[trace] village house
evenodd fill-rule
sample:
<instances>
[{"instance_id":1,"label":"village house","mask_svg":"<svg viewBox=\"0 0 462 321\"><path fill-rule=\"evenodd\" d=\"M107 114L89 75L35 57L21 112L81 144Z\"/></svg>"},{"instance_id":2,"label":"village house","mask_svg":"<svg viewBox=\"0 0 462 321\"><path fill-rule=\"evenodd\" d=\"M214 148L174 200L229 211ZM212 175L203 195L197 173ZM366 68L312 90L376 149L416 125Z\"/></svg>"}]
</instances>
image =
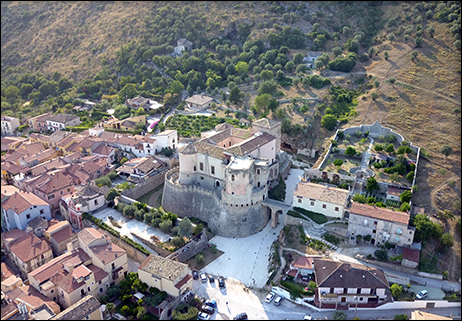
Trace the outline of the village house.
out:
<instances>
[{"instance_id":1,"label":"village house","mask_svg":"<svg viewBox=\"0 0 462 321\"><path fill-rule=\"evenodd\" d=\"M297 186L293 194L292 205L313 212L340 219L344 217L345 209L347 207L350 194L348 190L307 182L300 182Z\"/></svg>"},{"instance_id":2,"label":"village house","mask_svg":"<svg viewBox=\"0 0 462 321\"><path fill-rule=\"evenodd\" d=\"M128 269L127 252L115 244L113 244L110 237L106 233L101 230L93 228L83 228L78 234L78 242L71 243L73 248L79 247L83 249L92 259L93 264L108 273L109 273L109 281L110 285L117 284L125 278L128 273Z\"/></svg>"},{"instance_id":3,"label":"village house","mask_svg":"<svg viewBox=\"0 0 462 321\"><path fill-rule=\"evenodd\" d=\"M402 258L401 265L407 267L417 269L420 262L420 251L417 249L410 247L406 246L402 248Z\"/></svg>"},{"instance_id":4,"label":"village house","mask_svg":"<svg viewBox=\"0 0 462 321\"><path fill-rule=\"evenodd\" d=\"M21 286L16 288L5 297L5 300L2 299L1 320L23 320L24 318L25 312L27 312L29 317L34 320L47 320L59 313L61 309L57 303L47 298L31 286ZM3 301L7 304L3 306Z\"/></svg>"},{"instance_id":5,"label":"village house","mask_svg":"<svg viewBox=\"0 0 462 321\"><path fill-rule=\"evenodd\" d=\"M190 289L192 289L192 277L189 273L189 268L187 264L182 263L168 259L155 255L151 255L142 262L138 268L138 274L141 281L147 284L151 287L157 288L158 290L167 292L167 294L176 297L183 294Z\"/></svg>"},{"instance_id":6,"label":"village house","mask_svg":"<svg viewBox=\"0 0 462 321\"><path fill-rule=\"evenodd\" d=\"M14 117L6 116L1 116L1 136L13 136L15 131L20 125L19 119Z\"/></svg>"},{"instance_id":7,"label":"village house","mask_svg":"<svg viewBox=\"0 0 462 321\"><path fill-rule=\"evenodd\" d=\"M2 198L1 202L2 216L1 220L2 224L2 230L7 230L16 229L25 230L28 223L37 217L42 217L47 220L51 220L52 217L49 203L29 192L24 192L11 185L8 190L15 189L13 193L12 193L2 186Z\"/></svg>"},{"instance_id":8,"label":"village house","mask_svg":"<svg viewBox=\"0 0 462 321\"><path fill-rule=\"evenodd\" d=\"M143 179L157 173L167 166L165 163L155 158L155 157L150 156L148 157L135 158L126 162L118 168L116 170L118 174L123 174L134 179Z\"/></svg>"},{"instance_id":9,"label":"village house","mask_svg":"<svg viewBox=\"0 0 462 321\"><path fill-rule=\"evenodd\" d=\"M197 94L190 97L185 100L188 108L194 110L202 110L210 107L211 103L213 102L213 98L206 96L202 94Z\"/></svg>"},{"instance_id":10,"label":"village house","mask_svg":"<svg viewBox=\"0 0 462 321\"><path fill-rule=\"evenodd\" d=\"M102 139L96 138L85 138L87 139L81 141L79 144L79 152L85 155L92 155L92 152L98 147L102 145L104 145L104 141Z\"/></svg>"},{"instance_id":11,"label":"village house","mask_svg":"<svg viewBox=\"0 0 462 321\"><path fill-rule=\"evenodd\" d=\"M11 136L13 137L2 137L1 140L1 151L15 150L17 147L19 145L24 141L27 139L23 137L17 137Z\"/></svg>"},{"instance_id":12,"label":"village house","mask_svg":"<svg viewBox=\"0 0 462 321\"><path fill-rule=\"evenodd\" d=\"M389 185L387 191L387 193L386 200L397 201L395 202L400 202L400 197L403 192L407 190L411 190L409 188L400 186L393 185Z\"/></svg>"},{"instance_id":13,"label":"village house","mask_svg":"<svg viewBox=\"0 0 462 321\"><path fill-rule=\"evenodd\" d=\"M193 43L184 38L181 38L177 40L177 45L178 46L174 47L174 53L178 55L179 56L181 56L183 51L186 51L191 52L193 45Z\"/></svg>"},{"instance_id":14,"label":"village house","mask_svg":"<svg viewBox=\"0 0 462 321\"><path fill-rule=\"evenodd\" d=\"M41 127L38 126L38 121L39 123L42 118L43 120L43 122L41 122L46 124L46 118L52 114L48 112L37 116L32 117L28 119L29 128L32 130L36 131L40 131Z\"/></svg>"},{"instance_id":15,"label":"village house","mask_svg":"<svg viewBox=\"0 0 462 321\"><path fill-rule=\"evenodd\" d=\"M103 123L103 127L106 129L111 129L125 131L133 131L138 129L139 124L145 125L146 123L146 115L140 115L134 117L128 118L121 120L113 119Z\"/></svg>"},{"instance_id":16,"label":"village house","mask_svg":"<svg viewBox=\"0 0 462 321\"><path fill-rule=\"evenodd\" d=\"M365 236L370 235L372 236L370 244L378 246L388 241L391 244L399 246L409 246L413 243L415 228L409 225L410 214L390 209L384 208L353 202L350 211L348 219L348 235L352 244L356 244L357 235Z\"/></svg>"},{"instance_id":17,"label":"village house","mask_svg":"<svg viewBox=\"0 0 462 321\"><path fill-rule=\"evenodd\" d=\"M30 153L26 156L24 156L18 159L19 166L24 167L32 167L50 160L56 158L59 154L58 150L52 149L47 149L42 151L41 151L34 154Z\"/></svg>"},{"instance_id":18,"label":"village house","mask_svg":"<svg viewBox=\"0 0 462 321\"><path fill-rule=\"evenodd\" d=\"M61 312L49 320L103 320L102 306L98 299L92 295L86 295L78 301Z\"/></svg>"},{"instance_id":19,"label":"village house","mask_svg":"<svg viewBox=\"0 0 462 321\"><path fill-rule=\"evenodd\" d=\"M27 226L25 230L26 233L32 232L35 235L40 238L44 236L43 232L48 228L50 224L49 223L45 218L41 216L38 216L26 224L28 225ZM51 219L50 222L58 222L57 220Z\"/></svg>"},{"instance_id":20,"label":"village house","mask_svg":"<svg viewBox=\"0 0 462 321\"><path fill-rule=\"evenodd\" d=\"M104 128L103 127L95 126L97 127L93 127L89 129L88 130L88 135L91 137L100 137L101 133L104 132Z\"/></svg>"},{"instance_id":21,"label":"village house","mask_svg":"<svg viewBox=\"0 0 462 321\"><path fill-rule=\"evenodd\" d=\"M77 234L76 234L68 221L54 221L52 225L50 220L50 225L44 232L45 237L47 238L52 247L53 252L55 256L61 255L63 253L67 250L67 244L77 239Z\"/></svg>"},{"instance_id":22,"label":"village house","mask_svg":"<svg viewBox=\"0 0 462 321\"><path fill-rule=\"evenodd\" d=\"M47 149L49 148L49 136L47 135L42 134L38 133L31 133L29 137L30 141L37 143L37 142L41 143L44 148Z\"/></svg>"},{"instance_id":23,"label":"village house","mask_svg":"<svg viewBox=\"0 0 462 321\"><path fill-rule=\"evenodd\" d=\"M111 165L114 163L115 159L115 150L113 147L105 145L99 145L97 148L92 151L92 155L96 155L100 158L105 158L108 164Z\"/></svg>"},{"instance_id":24,"label":"village house","mask_svg":"<svg viewBox=\"0 0 462 321\"><path fill-rule=\"evenodd\" d=\"M46 119L47 129L53 131L61 130L65 130L67 128L65 127L70 127L79 125L81 122L79 117L75 115L63 114L59 114L55 115L51 115L46 117Z\"/></svg>"},{"instance_id":25,"label":"village house","mask_svg":"<svg viewBox=\"0 0 462 321\"><path fill-rule=\"evenodd\" d=\"M2 237L5 241L5 247L11 258L20 271L23 277L25 278L27 274L38 267L47 263L53 258L53 253L51 247L44 239L40 239L32 233L24 233L22 236L14 230L2 233ZM11 234L14 236L10 238Z\"/></svg>"},{"instance_id":26,"label":"village house","mask_svg":"<svg viewBox=\"0 0 462 321\"><path fill-rule=\"evenodd\" d=\"M101 189L93 185L87 184L74 192L74 193L63 196L60 205L60 209L62 214L65 219L71 223L74 228L80 229L84 227L83 225L82 214L83 212L91 213L100 208L106 204L105 196Z\"/></svg>"},{"instance_id":27,"label":"village house","mask_svg":"<svg viewBox=\"0 0 462 321\"><path fill-rule=\"evenodd\" d=\"M19 276L15 275L14 271L5 263L3 261L1 264L1 291L4 293L8 293L12 291L23 284L22 280Z\"/></svg>"},{"instance_id":28,"label":"village house","mask_svg":"<svg viewBox=\"0 0 462 321\"><path fill-rule=\"evenodd\" d=\"M62 140L57 144L57 148L59 149L61 155L68 155L76 151L76 150L83 139L83 137L74 133L72 133Z\"/></svg>"},{"instance_id":29,"label":"village house","mask_svg":"<svg viewBox=\"0 0 462 321\"><path fill-rule=\"evenodd\" d=\"M138 110L139 108L143 108L146 112L150 110L156 110L162 107L163 107L163 105L151 99L142 97L143 96L139 96L131 99L126 99L126 100L125 104L129 107L134 110Z\"/></svg>"},{"instance_id":30,"label":"village house","mask_svg":"<svg viewBox=\"0 0 462 321\"><path fill-rule=\"evenodd\" d=\"M320 308L325 308L334 309L356 305L359 307L375 307L381 304L391 301L391 294L388 282L382 270L360 264L348 263L326 259L314 259L315 283L316 281L315 305Z\"/></svg>"},{"instance_id":31,"label":"village house","mask_svg":"<svg viewBox=\"0 0 462 321\"><path fill-rule=\"evenodd\" d=\"M290 267L288 272L287 275L292 276L296 282L298 282L302 281L306 282L310 279L308 278L313 275L314 271L313 257L300 256L300 257L290 264Z\"/></svg>"}]
</instances>

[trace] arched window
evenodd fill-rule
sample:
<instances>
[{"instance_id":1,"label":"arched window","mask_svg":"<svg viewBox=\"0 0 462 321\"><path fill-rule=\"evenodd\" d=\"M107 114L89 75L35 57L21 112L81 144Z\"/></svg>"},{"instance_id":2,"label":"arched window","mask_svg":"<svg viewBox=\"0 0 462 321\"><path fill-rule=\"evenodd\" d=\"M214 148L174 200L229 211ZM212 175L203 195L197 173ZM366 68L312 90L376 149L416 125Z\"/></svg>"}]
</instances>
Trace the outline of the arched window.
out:
<instances>
[{"instance_id":1,"label":"arched window","mask_svg":"<svg viewBox=\"0 0 462 321\"><path fill-rule=\"evenodd\" d=\"M232 181L235 181L235 175L232 175L231 178Z\"/></svg>"},{"instance_id":2,"label":"arched window","mask_svg":"<svg viewBox=\"0 0 462 321\"><path fill-rule=\"evenodd\" d=\"M257 175L261 174L260 173L260 169L257 169Z\"/></svg>"}]
</instances>

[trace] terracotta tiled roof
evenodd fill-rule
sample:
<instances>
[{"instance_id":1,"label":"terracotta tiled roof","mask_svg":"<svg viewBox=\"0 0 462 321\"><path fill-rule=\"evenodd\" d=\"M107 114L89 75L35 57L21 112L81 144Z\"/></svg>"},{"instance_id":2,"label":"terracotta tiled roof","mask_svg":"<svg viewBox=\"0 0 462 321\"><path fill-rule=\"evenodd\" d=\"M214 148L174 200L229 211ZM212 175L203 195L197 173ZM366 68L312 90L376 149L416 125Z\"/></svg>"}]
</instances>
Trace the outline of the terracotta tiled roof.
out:
<instances>
[{"instance_id":1,"label":"terracotta tiled roof","mask_svg":"<svg viewBox=\"0 0 462 321\"><path fill-rule=\"evenodd\" d=\"M7 243L13 242L13 241L18 239L26 235L26 233L25 231L14 228L14 229L4 232L1 233L2 237L5 241Z\"/></svg>"},{"instance_id":2,"label":"terracotta tiled roof","mask_svg":"<svg viewBox=\"0 0 462 321\"><path fill-rule=\"evenodd\" d=\"M17 149L25 151L29 155L41 152L46 150L40 142L33 143L27 142L29 143L23 142L23 144Z\"/></svg>"},{"instance_id":3,"label":"terracotta tiled roof","mask_svg":"<svg viewBox=\"0 0 462 321\"><path fill-rule=\"evenodd\" d=\"M104 145L99 145L93 152L94 154L98 154L107 156L111 154L114 149L112 147Z\"/></svg>"},{"instance_id":4,"label":"terracotta tiled roof","mask_svg":"<svg viewBox=\"0 0 462 321\"><path fill-rule=\"evenodd\" d=\"M67 136L67 137L60 141L57 145L59 147L63 147L70 143L70 142L75 141L81 141L83 138L74 133L72 133Z\"/></svg>"},{"instance_id":5,"label":"terracotta tiled roof","mask_svg":"<svg viewBox=\"0 0 462 321\"><path fill-rule=\"evenodd\" d=\"M36 186L36 188L47 195L54 192L62 189L68 186L72 186L72 181L70 177L60 172L58 172L50 177L49 178L48 176L49 180Z\"/></svg>"},{"instance_id":6,"label":"terracotta tiled roof","mask_svg":"<svg viewBox=\"0 0 462 321\"><path fill-rule=\"evenodd\" d=\"M61 309L57 303L50 299L49 299L31 286L20 286L13 290L8 296L11 300L17 302L18 299L26 302L28 306L34 310L40 308L44 303L55 313L59 313Z\"/></svg>"},{"instance_id":7,"label":"terracotta tiled roof","mask_svg":"<svg viewBox=\"0 0 462 321\"><path fill-rule=\"evenodd\" d=\"M55 240L58 244L66 240L68 240L74 236L75 234L72 229L72 228L69 223L69 222L65 221L69 224L63 228L62 229L52 233L50 236L51 238Z\"/></svg>"},{"instance_id":8,"label":"terracotta tiled roof","mask_svg":"<svg viewBox=\"0 0 462 321\"><path fill-rule=\"evenodd\" d=\"M176 284L175 285L176 288L179 289L190 280L192 279L192 276L189 274L188 273L185 277Z\"/></svg>"},{"instance_id":9,"label":"terracotta tiled roof","mask_svg":"<svg viewBox=\"0 0 462 321\"><path fill-rule=\"evenodd\" d=\"M270 142L271 141L277 139L272 135L265 132L264 132L259 135L255 136L254 136L249 139L248 139L241 143L230 147L225 150L230 153L237 155L242 156L243 156L247 155L258 148Z\"/></svg>"},{"instance_id":10,"label":"terracotta tiled roof","mask_svg":"<svg viewBox=\"0 0 462 321\"><path fill-rule=\"evenodd\" d=\"M409 220L409 214L406 213L385 208L375 207L369 205L357 203L358 202L353 202L352 207L351 205L350 213L364 216L368 217L377 218L383 220L396 222L404 224L408 224Z\"/></svg>"},{"instance_id":11,"label":"terracotta tiled roof","mask_svg":"<svg viewBox=\"0 0 462 321\"><path fill-rule=\"evenodd\" d=\"M400 196L406 189L401 189L396 187L390 186L389 186L387 190L387 194L396 196Z\"/></svg>"},{"instance_id":12,"label":"terracotta tiled roof","mask_svg":"<svg viewBox=\"0 0 462 321\"><path fill-rule=\"evenodd\" d=\"M9 278L11 276L15 275L14 271L5 263L3 262L1 262L1 280L3 281L5 279Z\"/></svg>"},{"instance_id":13,"label":"terracotta tiled roof","mask_svg":"<svg viewBox=\"0 0 462 321\"><path fill-rule=\"evenodd\" d=\"M48 121L52 121L62 123L66 123L70 121L72 121L76 119L80 119L79 117L75 115L63 114L58 114L56 115L52 115L47 117L46 120Z\"/></svg>"},{"instance_id":14,"label":"terracotta tiled roof","mask_svg":"<svg viewBox=\"0 0 462 321\"><path fill-rule=\"evenodd\" d=\"M150 254L141 264L137 269L147 272L156 276L162 278L172 281L176 280L181 273L186 269L188 269L188 265L179 262L164 258L160 256Z\"/></svg>"},{"instance_id":15,"label":"terracotta tiled roof","mask_svg":"<svg viewBox=\"0 0 462 321\"><path fill-rule=\"evenodd\" d=\"M56 131L49 136L49 141L57 144L58 143L70 134L70 132L65 131L61 131L60 130Z\"/></svg>"},{"instance_id":16,"label":"terracotta tiled roof","mask_svg":"<svg viewBox=\"0 0 462 321\"><path fill-rule=\"evenodd\" d=\"M274 120L266 118L263 118L259 120L253 122L252 125L256 125L260 127L268 128L268 129L272 128L277 125L281 123L281 122Z\"/></svg>"},{"instance_id":17,"label":"terracotta tiled roof","mask_svg":"<svg viewBox=\"0 0 462 321\"><path fill-rule=\"evenodd\" d=\"M27 223L27 226L32 228L33 229L34 229L39 226L43 224L44 223L46 223L46 226L48 226L48 222L47 221L44 217L40 216L36 216L36 217Z\"/></svg>"},{"instance_id":18,"label":"terracotta tiled roof","mask_svg":"<svg viewBox=\"0 0 462 321\"><path fill-rule=\"evenodd\" d=\"M78 234L79 239L83 241L85 244L90 245L94 240L104 238L109 238L103 231L98 229L98 230L92 227L88 227L90 228L85 228L81 230Z\"/></svg>"},{"instance_id":19,"label":"terracotta tiled roof","mask_svg":"<svg viewBox=\"0 0 462 321\"><path fill-rule=\"evenodd\" d=\"M317 200L334 204L339 205L344 205L348 197L349 191L344 189L337 188L324 186L324 185L307 182L308 183L300 182L296 187L294 194L295 196L299 196L310 199Z\"/></svg>"},{"instance_id":20,"label":"terracotta tiled roof","mask_svg":"<svg viewBox=\"0 0 462 321\"><path fill-rule=\"evenodd\" d=\"M2 162L1 169L12 175L15 175L21 172L22 167L11 161L4 161L6 162Z\"/></svg>"},{"instance_id":21,"label":"terracotta tiled roof","mask_svg":"<svg viewBox=\"0 0 462 321\"><path fill-rule=\"evenodd\" d=\"M1 320L7 320L16 313L18 312L18 309L16 303L12 302L10 304L9 302L6 306L2 306L1 311Z\"/></svg>"},{"instance_id":22,"label":"terracotta tiled roof","mask_svg":"<svg viewBox=\"0 0 462 321\"><path fill-rule=\"evenodd\" d=\"M83 148L88 148L93 146L93 145L98 143L102 141L103 140L98 138L92 139L87 138L87 139L84 140L80 142L79 146Z\"/></svg>"},{"instance_id":23,"label":"terracotta tiled roof","mask_svg":"<svg viewBox=\"0 0 462 321\"><path fill-rule=\"evenodd\" d=\"M6 210L12 209L16 214L20 214L29 208L34 206L45 206L49 204L37 196L32 193L24 192L20 191L16 192L7 199L1 203L3 209Z\"/></svg>"},{"instance_id":24,"label":"terracotta tiled roof","mask_svg":"<svg viewBox=\"0 0 462 321\"><path fill-rule=\"evenodd\" d=\"M226 123L219 124L215 126L215 130L218 132L224 130L228 128L233 128L235 127L231 124L224 122Z\"/></svg>"},{"instance_id":25,"label":"terracotta tiled roof","mask_svg":"<svg viewBox=\"0 0 462 321\"><path fill-rule=\"evenodd\" d=\"M198 153L207 154L207 152L209 156L219 159L223 157L225 150L224 148L214 145L207 143L204 141L198 141L192 144L194 145Z\"/></svg>"},{"instance_id":26,"label":"terracotta tiled roof","mask_svg":"<svg viewBox=\"0 0 462 321\"><path fill-rule=\"evenodd\" d=\"M27 234L16 240L10 243L10 248L11 252L15 254L21 261L25 263L51 250L50 245L44 240L40 239L32 233L27 233Z\"/></svg>"},{"instance_id":27,"label":"terracotta tiled roof","mask_svg":"<svg viewBox=\"0 0 462 321\"><path fill-rule=\"evenodd\" d=\"M79 248L77 249L63 254L55 258L43 265L34 270L28 274L29 277L33 277L39 284L48 280L54 275L58 272L63 271L63 266L67 263L73 261L72 266L75 266L79 264L84 263L91 260L90 256L81 249Z\"/></svg>"},{"instance_id":28,"label":"terracotta tiled roof","mask_svg":"<svg viewBox=\"0 0 462 321\"><path fill-rule=\"evenodd\" d=\"M310 257L301 256L291 264L293 267L301 269L312 269L313 267L313 259L314 258Z\"/></svg>"},{"instance_id":29,"label":"terracotta tiled roof","mask_svg":"<svg viewBox=\"0 0 462 321\"><path fill-rule=\"evenodd\" d=\"M388 282L382 270L360 264L350 263L344 263L336 261L324 259L314 259L315 277L316 283L318 287L353 288L389 288Z\"/></svg>"},{"instance_id":30,"label":"terracotta tiled roof","mask_svg":"<svg viewBox=\"0 0 462 321\"><path fill-rule=\"evenodd\" d=\"M403 259L405 259L418 263L420 262L420 251L416 249L405 247L403 247L403 251L402 253Z\"/></svg>"},{"instance_id":31,"label":"terracotta tiled roof","mask_svg":"<svg viewBox=\"0 0 462 321\"><path fill-rule=\"evenodd\" d=\"M77 267L70 273L75 279L78 279L80 277L85 277L91 274L92 272L92 271L88 269L85 265L81 265Z\"/></svg>"},{"instance_id":32,"label":"terracotta tiled roof","mask_svg":"<svg viewBox=\"0 0 462 321\"><path fill-rule=\"evenodd\" d=\"M108 276L108 273L102 269L93 264L91 264L86 267L94 273L95 281L96 282L98 282Z\"/></svg>"},{"instance_id":33,"label":"terracotta tiled roof","mask_svg":"<svg viewBox=\"0 0 462 321\"><path fill-rule=\"evenodd\" d=\"M185 102L190 103L198 104L199 105L203 105L212 101L213 101L213 98L203 95L202 95L196 94L198 95L193 95L193 96L186 99Z\"/></svg>"},{"instance_id":34,"label":"terracotta tiled roof","mask_svg":"<svg viewBox=\"0 0 462 321\"><path fill-rule=\"evenodd\" d=\"M114 244L103 244L105 245L93 246L89 248L98 259L105 265L119 258L125 254L126 254L126 251Z\"/></svg>"},{"instance_id":35,"label":"terracotta tiled roof","mask_svg":"<svg viewBox=\"0 0 462 321\"><path fill-rule=\"evenodd\" d=\"M95 297L91 295L87 295L63 311L50 319L53 320L82 320L89 315L101 307L101 303Z\"/></svg>"},{"instance_id":36,"label":"terracotta tiled roof","mask_svg":"<svg viewBox=\"0 0 462 321\"><path fill-rule=\"evenodd\" d=\"M178 149L178 152L184 154L192 154L197 153L197 150L194 145L195 144L189 143L187 145L183 146Z\"/></svg>"},{"instance_id":37,"label":"terracotta tiled roof","mask_svg":"<svg viewBox=\"0 0 462 321\"><path fill-rule=\"evenodd\" d=\"M57 155L58 153L59 152L53 149L49 149L42 151L35 154L30 154L26 157L24 157L24 161L28 163L33 161L34 160L38 160L40 164L41 163L48 158L52 157L53 155Z\"/></svg>"}]
</instances>

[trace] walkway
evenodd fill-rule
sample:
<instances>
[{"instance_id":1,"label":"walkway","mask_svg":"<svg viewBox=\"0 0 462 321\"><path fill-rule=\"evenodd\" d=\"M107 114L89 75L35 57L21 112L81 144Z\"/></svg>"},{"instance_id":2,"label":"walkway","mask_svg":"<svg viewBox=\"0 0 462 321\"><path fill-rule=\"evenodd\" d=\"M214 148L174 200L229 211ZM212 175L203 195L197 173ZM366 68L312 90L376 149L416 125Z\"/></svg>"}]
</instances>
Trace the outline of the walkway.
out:
<instances>
[{"instance_id":1,"label":"walkway","mask_svg":"<svg viewBox=\"0 0 462 321\"><path fill-rule=\"evenodd\" d=\"M369 163L369 160L371 156L371 152L370 152L372 148L374 141L375 140L371 137L369 137L371 141L371 142L367 151L364 152L362 161L361 162L361 169L365 171L368 167Z\"/></svg>"}]
</instances>

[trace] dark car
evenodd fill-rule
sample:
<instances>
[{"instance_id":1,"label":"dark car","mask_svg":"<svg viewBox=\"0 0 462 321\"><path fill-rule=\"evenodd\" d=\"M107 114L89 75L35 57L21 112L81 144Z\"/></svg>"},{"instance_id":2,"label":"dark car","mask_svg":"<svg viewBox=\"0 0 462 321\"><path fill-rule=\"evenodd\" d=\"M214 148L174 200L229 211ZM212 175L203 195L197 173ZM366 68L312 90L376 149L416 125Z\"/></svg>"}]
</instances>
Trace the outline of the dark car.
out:
<instances>
[{"instance_id":1,"label":"dark car","mask_svg":"<svg viewBox=\"0 0 462 321\"><path fill-rule=\"evenodd\" d=\"M198 279L199 275L197 270L192 270L192 273L193 279Z\"/></svg>"},{"instance_id":2,"label":"dark car","mask_svg":"<svg viewBox=\"0 0 462 321\"><path fill-rule=\"evenodd\" d=\"M215 311L215 309L210 306L205 304L206 305L203 305L201 310L203 310L201 311L209 314L213 314Z\"/></svg>"},{"instance_id":3,"label":"dark car","mask_svg":"<svg viewBox=\"0 0 462 321\"><path fill-rule=\"evenodd\" d=\"M214 277L211 275L209 275L209 279L210 283L214 283Z\"/></svg>"},{"instance_id":4,"label":"dark car","mask_svg":"<svg viewBox=\"0 0 462 321\"><path fill-rule=\"evenodd\" d=\"M216 308L217 306L217 304L215 300L207 300L205 303L205 305L207 305L213 308Z\"/></svg>"},{"instance_id":5,"label":"dark car","mask_svg":"<svg viewBox=\"0 0 462 321\"><path fill-rule=\"evenodd\" d=\"M246 313L245 312L243 313L237 314L234 318L234 320L248 320L248 317Z\"/></svg>"},{"instance_id":6,"label":"dark car","mask_svg":"<svg viewBox=\"0 0 462 321\"><path fill-rule=\"evenodd\" d=\"M219 287L225 287L225 281L223 277L219 277L218 281L219 285Z\"/></svg>"}]
</instances>

